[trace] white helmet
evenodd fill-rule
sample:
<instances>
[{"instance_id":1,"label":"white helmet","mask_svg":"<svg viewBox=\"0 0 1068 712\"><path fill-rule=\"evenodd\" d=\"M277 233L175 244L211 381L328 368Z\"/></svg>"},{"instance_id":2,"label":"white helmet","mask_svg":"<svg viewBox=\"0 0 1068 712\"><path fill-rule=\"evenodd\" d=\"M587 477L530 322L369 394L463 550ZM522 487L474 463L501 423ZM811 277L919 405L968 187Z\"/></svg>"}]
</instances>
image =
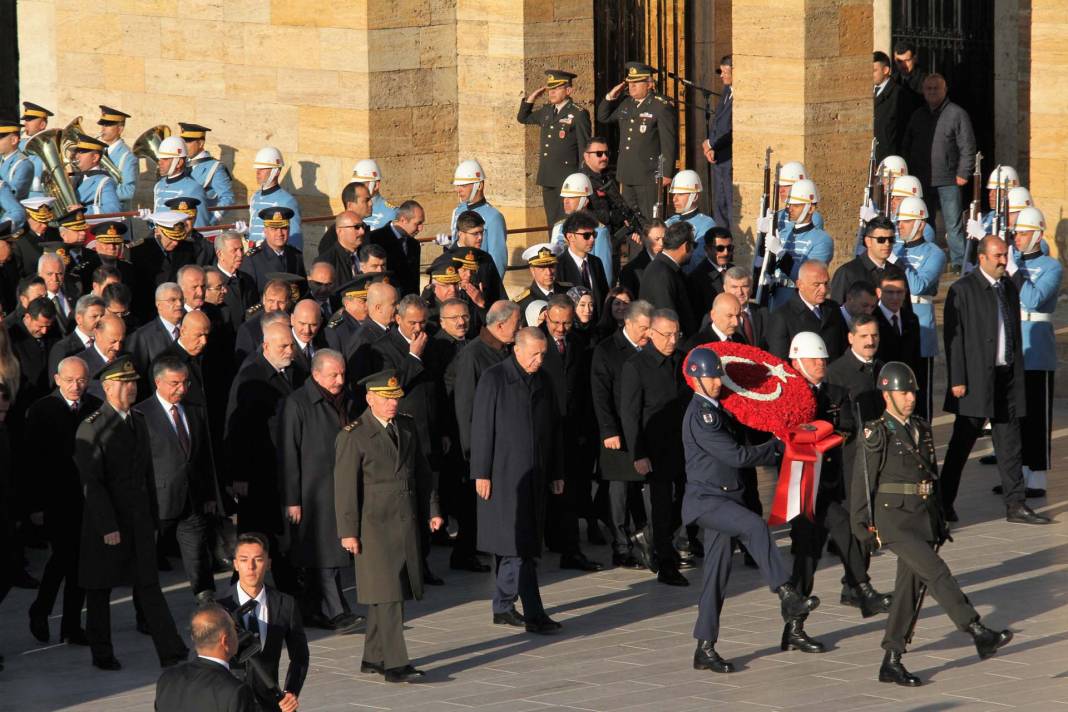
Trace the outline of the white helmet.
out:
<instances>
[{"instance_id":1,"label":"white helmet","mask_svg":"<svg viewBox=\"0 0 1068 712\"><path fill-rule=\"evenodd\" d=\"M376 161L372 159L361 159L355 165L352 172L352 181L367 184L369 192L372 196L378 191L379 185L383 177L382 173Z\"/></svg>"},{"instance_id":2,"label":"white helmet","mask_svg":"<svg viewBox=\"0 0 1068 712\"><path fill-rule=\"evenodd\" d=\"M901 175L893 179L891 190L891 196L904 198L913 197L923 198L923 191L919 179L914 176L906 175Z\"/></svg>"},{"instance_id":3,"label":"white helmet","mask_svg":"<svg viewBox=\"0 0 1068 712\"><path fill-rule=\"evenodd\" d=\"M792 340L789 349L789 359L812 358L830 358L824 341L820 335L816 333L807 331L796 333Z\"/></svg>"},{"instance_id":4,"label":"white helmet","mask_svg":"<svg viewBox=\"0 0 1068 712\"><path fill-rule=\"evenodd\" d=\"M1035 246L1044 236L1046 225L1043 214L1038 208L1032 207L1027 207L1020 210L1013 230L1018 234L1030 232L1033 233L1027 247L1023 250L1024 254L1031 252Z\"/></svg>"},{"instance_id":5,"label":"white helmet","mask_svg":"<svg viewBox=\"0 0 1068 712\"><path fill-rule=\"evenodd\" d=\"M888 155L879 164L876 174L881 177L886 176L893 178L909 174L906 161L900 156L896 155Z\"/></svg>"},{"instance_id":6,"label":"white helmet","mask_svg":"<svg viewBox=\"0 0 1068 712\"><path fill-rule=\"evenodd\" d=\"M808 179L803 179L795 182L791 187L786 201L786 205L803 205L805 206L801 213L797 219L796 224L801 225L805 224L810 216L814 209L814 205L818 203L820 199L817 187L813 181Z\"/></svg>"},{"instance_id":7,"label":"white helmet","mask_svg":"<svg viewBox=\"0 0 1068 712\"><path fill-rule=\"evenodd\" d=\"M282 155L277 148L271 146L267 146L258 150L254 158L253 165L254 169L272 169L265 180L261 184L260 189L263 190L267 189L277 181L280 171L284 164Z\"/></svg>"},{"instance_id":8,"label":"white helmet","mask_svg":"<svg viewBox=\"0 0 1068 712\"><path fill-rule=\"evenodd\" d=\"M928 209L923 199L918 197L906 197L901 203L895 216L896 222L905 221L916 221L913 225L912 229L908 235L902 234L901 239L905 242L910 242L915 239L916 235L922 231L923 227L923 222L927 220L929 216Z\"/></svg>"},{"instance_id":9,"label":"white helmet","mask_svg":"<svg viewBox=\"0 0 1068 712\"><path fill-rule=\"evenodd\" d=\"M184 140L177 136L169 136L160 142L157 153L158 157L161 162L165 159L188 159L188 154L186 145ZM178 161L173 160L167 173L164 177L171 178L179 174Z\"/></svg>"},{"instance_id":10,"label":"white helmet","mask_svg":"<svg viewBox=\"0 0 1068 712\"><path fill-rule=\"evenodd\" d=\"M1016 169L1008 165L997 165L991 172L986 185L986 190L996 190L999 184L1002 189L1008 189L1021 184Z\"/></svg>"},{"instance_id":11,"label":"white helmet","mask_svg":"<svg viewBox=\"0 0 1068 712\"><path fill-rule=\"evenodd\" d=\"M573 173L567 177L561 187L560 194L561 197L577 197L581 198L578 210L582 210L587 206L589 199L593 192L593 188L588 176L583 173Z\"/></svg>"},{"instance_id":12,"label":"white helmet","mask_svg":"<svg viewBox=\"0 0 1068 712\"><path fill-rule=\"evenodd\" d=\"M467 202L472 203L477 202L483 190L485 178L485 174L479 161L475 159L470 159L460 162L454 172L453 186L470 185L475 185Z\"/></svg>"},{"instance_id":13,"label":"white helmet","mask_svg":"<svg viewBox=\"0 0 1068 712\"><path fill-rule=\"evenodd\" d=\"M785 186L790 186L800 180L808 178L808 174L807 170L803 164L797 161L790 161L780 167L778 175L780 185Z\"/></svg>"},{"instance_id":14,"label":"white helmet","mask_svg":"<svg viewBox=\"0 0 1068 712\"><path fill-rule=\"evenodd\" d=\"M689 197L684 208L679 212L688 213L693 208L694 204L698 199L703 188L701 180L699 175L696 171L687 169L682 171L675 175L668 189L668 194L687 194Z\"/></svg>"},{"instance_id":15,"label":"white helmet","mask_svg":"<svg viewBox=\"0 0 1068 712\"><path fill-rule=\"evenodd\" d=\"M1007 196L1008 212L1012 213L1019 212L1028 207L1033 207L1033 201L1030 193L1027 188L1020 186L1016 186L1009 189Z\"/></svg>"}]
</instances>

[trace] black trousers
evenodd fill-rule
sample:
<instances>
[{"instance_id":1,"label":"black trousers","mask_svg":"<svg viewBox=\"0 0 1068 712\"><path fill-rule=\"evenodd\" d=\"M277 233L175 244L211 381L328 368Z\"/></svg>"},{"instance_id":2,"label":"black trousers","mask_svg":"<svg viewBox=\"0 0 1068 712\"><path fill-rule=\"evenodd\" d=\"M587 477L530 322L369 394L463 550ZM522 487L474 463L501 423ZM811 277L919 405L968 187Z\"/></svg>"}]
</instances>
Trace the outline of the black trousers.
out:
<instances>
[{"instance_id":1,"label":"black trousers","mask_svg":"<svg viewBox=\"0 0 1068 712\"><path fill-rule=\"evenodd\" d=\"M364 662L380 664L387 669L402 668L410 663L403 633L403 601L368 604L367 622L363 658Z\"/></svg>"},{"instance_id":2,"label":"black trousers","mask_svg":"<svg viewBox=\"0 0 1068 712\"><path fill-rule=\"evenodd\" d=\"M560 194L560 186L542 186L543 204L547 222L547 226L551 229L556 223L564 217L562 201Z\"/></svg>"},{"instance_id":3,"label":"black trousers","mask_svg":"<svg viewBox=\"0 0 1068 712\"><path fill-rule=\"evenodd\" d=\"M144 616L144 621L150 633L160 662L188 654L188 650L178 632L171 613L158 583L150 585L134 585L133 590L134 605ZM114 657L111 635L110 589L87 589L86 594L86 625L85 629L93 659L98 660Z\"/></svg>"},{"instance_id":4,"label":"black trousers","mask_svg":"<svg viewBox=\"0 0 1068 712\"><path fill-rule=\"evenodd\" d=\"M1022 470L1022 456L1019 418L1007 402L1006 394L1011 394L1013 387L1012 367L996 367L994 388L996 413L990 420L994 447L1005 503L1009 506L1025 502L1025 486ZM963 468L975 443L982 431L986 419L957 414L941 473L941 502L945 511L953 507L959 488Z\"/></svg>"},{"instance_id":5,"label":"black trousers","mask_svg":"<svg viewBox=\"0 0 1068 712\"><path fill-rule=\"evenodd\" d=\"M933 395L934 379L933 365L934 357L922 357L919 361L916 373L918 389L915 414L922 418L930 423L932 419L934 411Z\"/></svg>"},{"instance_id":6,"label":"black trousers","mask_svg":"<svg viewBox=\"0 0 1068 712\"><path fill-rule=\"evenodd\" d=\"M713 198L713 218L717 226L729 228L733 213L733 199L732 160L719 161L712 166Z\"/></svg>"},{"instance_id":7,"label":"black trousers","mask_svg":"<svg viewBox=\"0 0 1068 712\"><path fill-rule=\"evenodd\" d=\"M303 609L304 613L319 614L324 616L329 620L351 610L344 596L341 579L342 568L330 567L332 568L304 568L304 584Z\"/></svg>"},{"instance_id":8,"label":"black trousers","mask_svg":"<svg viewBox=\"0 0 1068 712\"><path fill-rule=\"evenodd\" d=\"M29 615L46 617L51 614L61 585L63 585L63 600L61 626L61 635L81 629L81 612L86 596L85 590L78 586L78 567L80 543L80 516L79 526L63 531L49 527L51 547L51 554L45 566L36 597L29 610Z\"/></svg>"},{"instance_id":9,"label":"black trousers","mask_svg":"<svg viewBox=\"0 0 1068 712\"><path fill-rule=\"evenodd\" d=\"M524 618L534 621L546 616L541 598L537 575L537 561L530 557L508 556L497 555L495 559L496 571L496 586L492 601L492 609L494 613L505 613L513 608L517 599L522 602Z\"/></svg>"},{"instance_id":10,"label":"black trousers","mask_svg":"<svg viewBox=\"0 0 1068 712\"><path fill-rule=\"evenodd\" d=\"M676 566L679 558L674 546L674 534L681 524L681 500L684 484L680 485L677 479L663 473L659 473L654 470L647 478L646 485L643 489L643 495L649 516L649 525L654 552L662 566L666 561Z\"/></svg>"},{"instance_id":11,"label":"black trousers","mask_svg":"<svg viewBox=\"0 0 1068 712\"><path fill-rule=\"evenodd\" d=\"M649 182L637 185L621 185L621 195L625 203L632 209L638 211L645 220L650 220L653 216L653 208L656 203L660 192L651 179ZM665 215L661 213L660 218L664 219Z\"/></svg>"},{"instance_id":12,"label":"black trousers","mask_svg":"<svg viewBox=\"0 0 1068 712\"><path fill-rule=\"evenodd\" d=\"M189 512L180 518L160 520L159 540L173 533L176 538L185 571L190 582L193 594L215 590L210 549L212 533L210 518L203 514Z\"/></svg>"},{"instance_id":13,"label":"black trousers","mask_svg":"<svg viewBox=\"0 0 1068 712\"><path fill-rule=\"evenodd\" d=\"M1051 439L1053 407L1054 379L1055 374L1051 371L1027 370L1025 374L1025 389L1027 405L1027 415L1020 419L1020 424L1023 465L1035 471L1046 471L1052 469Z\"/></svg>"},{"instance_id":14,"label":"black trousers","mask_svg":"<svg viewBox=\"0 0 1068 712\"><path fill-rule=\"evenodd\" d=\"M461 561L476 556L477 552L477 520L476 495L473 481L469 479L461 479L457 478L449 483L448 512L457 520L457 534L453 544L453 549L450 557L453 562Z\"/></svg>"},{"instance_id":15,"label":"black trousers","mask_svg":"<svg viewBox=\"0 0 1068 712\"><path fill-rule=\"evenodd\" d=\"M562 494L551 494L548 501L545 534L546 544L549 549L567 555L580 553L580 537L578 519L592 511L591 480L596 454L590 447L588 440L580 443L577 437L565 437L565 451L569 454L565 461L564 488ZM565 423L565 429L574 428L573 424Z\"/></svg>"},{"instance_id":16,"label":"black trousers","mask_svg":"<svg viewBox=\"0 0 1068 712\"><path fill-rule=\"evenodd\" d=\"M646 501L647 497L643 495L644 483L639 481L624 481L614 480L601 483L607 486L611 523L612 547L614 553L622 555L629 553L631 549L630 538L635 532L645 527L649 519Z\"/></svg>"},{"instance_id":17,"label":"black trousers","mask_svg":"<svg viewBox=\"0 0 1068 712\"><path fill-rule=\"evenodd\" d=\"M791 534L793 561L791 581L802 595L807 596L813 592L814 575L828 539L833 542L845 572L843 583L853 588L870 580L867 571L868 559L851 532L848 512L838 499L828 497L826 502L817 502L816 521L811 521L804 516L799 516L791 521Z\"/></svg>"},{"instance_id":18,"label":"black trousers","mask_svg":"<svg viewBox=\"0 0 1068 712\"><path fill-rule=\"evenodd\" d=\"M979 619L978 614L965 595L946 564L934 549L932 544L918 537L885 544L898 557L895 587L882 646L885 650L903 653L907 650L905 640L918 601L920 584L926 584L930 594L960 630L966 629L967 625Z\"/></svg>"}]
</instances>

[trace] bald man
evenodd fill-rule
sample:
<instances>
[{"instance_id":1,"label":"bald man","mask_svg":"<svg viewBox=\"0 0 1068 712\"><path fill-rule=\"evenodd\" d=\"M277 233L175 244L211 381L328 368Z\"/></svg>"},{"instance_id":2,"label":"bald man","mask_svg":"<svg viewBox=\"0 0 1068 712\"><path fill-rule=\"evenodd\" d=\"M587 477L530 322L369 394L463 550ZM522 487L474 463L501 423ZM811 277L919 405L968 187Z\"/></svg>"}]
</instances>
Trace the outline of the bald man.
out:
<instances>
[{"instance_id":1,"label":"bald man","mask_svg":"<svg viewBox=\"0 0 1068 712\"><path fill-rule=\"evenodd\" d=\"M366 300L368 315L362 328L350 342L348 351L347 376L350 383L354 383L373 372L373 364L375 360L371 351L373 345L388 333L396 315L399 292L391 285L384 282L377 282L369 285Z\"/></svg>"},{"instance_id":2,"label":"bald man","mask_svg":"<svg viewBox=\"0 0 1068 712\"><path fill-rule=\"evenodd\" d=\"M847 328L838 303L829 298L829 272L826 264L816 260L810 260L801 265L796 282L797 289L786 302L772 311L767 327L767 339L769 351L780 358L787 359L791 341L796 334L805 331L817 333L824 341L831 362L843 353L847 346Z\"/></svg>"},{"instance_id":3,"label":"bald man","mask_svg":"<svg viewBox=\"0 0 1068 712\"><path fill-rule=\"evenodd\" d=\"M308 282L310 296L318 303L323 316L323 323L327 322L333 314L340 302L334 295L339 285L349 281L348 278L339 284L337 277L338 272L331 264L324 262L315 262L309 271Z\"/></svg>"},{"instance_id":4,"label":"bald man","mask_svg":"<svg viewBox=\"0 0 1068 712\"><path fill-rule=\"evenodd\" d=\"M299 302L294 309L291 317L293 344L293 358L295 366L305 375L311 372L311 364L315 353L320 349L327 347L325 336L322 332L323 316L318 302L313 299L306 299ZM294 382L295 388L303 384L303 378L299 383Z\"/></svg>"},{"instance_id":5,"label":"bald man","mask_svg":"<svg viewBox=\"0 0 1068 712\"><path fill-rule=\"evenodd\" d=\"M744 343L744 339L737 333L740 323L740 318L742 307L738 299L732 294L724 292L716 296L709 312L707 323L687 341L683 348L688 351L696 346L707 343L725 341Z\"/></svg>"},{"instance_id":6,"label":"bald man","mask_svg":"<svg viewBox=\"0 0 1068 712\"><path fill-rule=\"evenodd\" d=\"M98 400L103 401L104 396L100 381L92 376L104 366L112 361L123 349L126 333L126 326L123 319L107 312L97 324L93 334L94 343L78 355L87 365L91 380L88 386L87 392Z\"/></svg>"},{"instance_id":7,"label":"bald man","mask_svg":"<svg viewBox=\"0 0 1068 712\"><path fill-rule=\"evenodd\" d=\"M362 219L357 213L350 211L344 211L335 218L334 227L337 238L337 243L321 252L316 259L316 263L327 263L332 265L338 277L339 284L343 284L353 279L361 271L357 253L358 249L365 241L367 229Z\"/></svg>"}]
</instances>

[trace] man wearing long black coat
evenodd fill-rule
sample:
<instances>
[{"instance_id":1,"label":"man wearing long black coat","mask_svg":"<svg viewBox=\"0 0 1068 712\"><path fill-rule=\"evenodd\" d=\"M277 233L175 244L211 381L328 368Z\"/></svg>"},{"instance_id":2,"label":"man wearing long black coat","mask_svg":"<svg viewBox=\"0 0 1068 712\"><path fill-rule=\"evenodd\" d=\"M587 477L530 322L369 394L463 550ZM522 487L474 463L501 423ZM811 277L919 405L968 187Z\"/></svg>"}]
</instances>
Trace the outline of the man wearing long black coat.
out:
<instances>
[{"instance_id":1,"label":"man wearing long black coat","mask_svg":"<svg viewBox=\"0 0 1068 712\"><path fill-rule=\"evenodd\" d=\"M689 290L681 266L688 263L694 244L694 235L693 228L689 223L681 221L669 226L663 241L663 249L644 270L641 280L640 298L649 302L656 308L673 310L677 315L682 333L686 336L695 333L699 327L699 315L694 311L690 298Z\"/></svg>"},{"instance_id":2,"label":"man wearing long black coat","mask_svg":"<svg viewBox=\"0 0 1068 712\"><path fill-rule=\"evenodd\" d=\"M553 389L540 369L548 339L537 329L528 327L518 332L513 355L482 373L474 398L474 416L471 426L471 476L475 479L478 496L478 548L496 555L496 589L492 604L494 624L524 626L528 632L543 634L558 630L561 626L549 618L543 607L537 581L536 560L541 554L548 494L563 492L563 447L561 420ZM523 615L514 609L517 597L523 601Z\"/></svg>"}]
</instances>

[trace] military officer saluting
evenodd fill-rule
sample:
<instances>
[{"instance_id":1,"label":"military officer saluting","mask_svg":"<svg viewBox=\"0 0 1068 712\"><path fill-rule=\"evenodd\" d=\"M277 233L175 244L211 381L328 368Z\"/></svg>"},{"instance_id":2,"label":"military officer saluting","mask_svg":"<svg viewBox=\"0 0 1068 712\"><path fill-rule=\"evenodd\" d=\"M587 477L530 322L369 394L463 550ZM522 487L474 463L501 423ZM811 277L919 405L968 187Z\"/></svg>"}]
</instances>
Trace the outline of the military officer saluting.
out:
<instances>
[{"instance_id":1,"label":"military officer saluting","mask_svg":"<svg viewBox=\"0 0 1068 712\"><path fill-rule=\"evenodd\" d=\"M188 153L184 140L177 136L170 136L162 140L158 149L159 161L158 168L160 177L154 188L154 211L159 212L167 211L166 202L174 198L194 198L199 201L195 221L197 225L208 225L212 224L207 208L208 201L203 188L191 175L188 165Z\"/></svg>"},{"instance_id":2,"label":"military officer saluting","mask_svg":"<svg viewBox=\"0 0 1068 712\"><path fill-rule=\"evenodd\" d=\"M107 154L118 170L121 176L121 181L116 187L116 193L125 210L128 210L135 192L139 169L138 161L122 137L126 121L130 115L108 106L100 105L101 116L97 123L100 127L100 138L107 146Z\"/></svg>"},{"instance_id":3,"label":"military officer saluting","mask_svg":"<svg viewBox=\"0 0 1068 712\"><path fill-rule=\"evenodd\" d=\"M259 188L250 199L250 215L248 239L250 243L260 243L265 237L263 214L274 214L274 211L267 211L266 208L282 208L288 210L287 224L290 244L298 250L303 250L303 237L301 227L301 213L299 204L294 196L280 187L281 169L285 166L281 152L276 148L268 146L259 150L254 159L255 175Z\"/></svg>"},{"instance_id":4,"label":"military officer saluting","mask_svg":"<svg viewBox=\"0 0 1068 712\"><path fill-rule=\"evenodd\" d=\"M863 442L855 461L850 499L850 518L855 537L871 550L885 544L898 558L894 593L882 646L886 652L877 679L906 686L920 686L921 680L904 668L901 658L911 640L921 586L927 589L959 629L973 636L980 659L988 658L1013 638L1011 630L991 631L980 622L980 617L935 548L949 538L937 495L938 471L931 426L915 415L917 383L912 370L902 362L890 362L881 369L877 382L887 408L881 418L864 424Z\"/></svg>"},{"instance_id":5,"label":"military officer saluting","mask_svg":"<svg viewBox=\"0 0 1068 712\"><path fill-rule=\"evenodd\" d=\"M622 195L627 204L647 219L653 218L653 206L658 200L660 188L669 186L677 155L677 130L674 112L668 101L655 93L654 69L648 65L637 61L625 64L625 80L613 88L597 106L597 120L603 123L616 122L620 129L620 144L618 154L617 178L622 188ZM660 185L656 185L655 178L658 168L661 174ZM623 97L624 88L629 96Z\"/></svg>"},{"instance_id":6,"label":"military officer saluting","mask_svg":"<svg viewBox=\"0 0 1068 712\"><path fill-rule=\"evenodd\" d=\"M185 141L192 178L203 188L208 200L208 206L212 208L221 205L234 205L234 196L230 171L219 159L215 158L205 149L206 133L212 129L196 124L179 122L180 131L179 136ZM221 218L221 213L212 215L216 222Z\"/></svg>"},{"instance_id":7,"label":"military officer saluting","mask_svg":"<svg viewBox=\"0 0 1068 712\"><path fill-rule=\"evenodd\" d=\"M23 102L22 118L24 135L19 144L19 149L25 152L26 145L33 136L47 128L49 117L55 115L51 111L37 104L30 102ZM29 197L41 197L47 194L40 181L43 170L43 164L40 159L35 156L29 156L34 172Z\"/></svg>"},{"instance_id":8,"label":"military officer saluting","mask_svg":"<svg viewBox=\"0 0 1068 712\"><path fill-rule=\"evenodd\" d=\"M537 89L522 100L517 116L518 123L541 126L539 141L539 165L537 182L543 191L543 203L548 224L553 225L564 216L558 195L566 177L579 170L583 164L583 153L591 134L591 124L588 111L578 105L571 99L575 74L560 70L551 69L545 71L546 85ZM535 111L534 103L544 92L548 101Z\"/></svg>"},{"instance_id":9,"label":"military officer saluting","mask_svg":"<svg viewBox=\"0 0 1068 712\"><path fill-rule=\"evenodd\" d=\"M368 227L368 232L382 227L396 219L397 213L397 208L381 194L382 172L376 161L372 159L361 159L354 165L351 181L366 185L371 196L371 214L363 220Z\"/></svg>"},{"instance_id":10,"label":"military officer saluting","mask_svg":"<svg viewBox=\"0 0 1068 712\"><path fill-rule=\"evenodd\" d=\"M79 201L88 214L113 213L122 211L122 206L118 197L115 183L100 166L100 162L107 145L98 139L79 133L73 147L73 161L78 172L74 175L73 182Z\"/></svg>"},{"instance_id":11,"label":"military officer saluting","mask_svg":"<svg viewBox=\"0 0 1068 712\"><path fill-rule=\"evenodd\" d=\"M368 408L360 418L344 427L337 437L334 480L337 530L341 546L355 556L358 602L368 605L366 638L360 672L384 674L387 682L405 682L425 675L410 664L403 634L403 601L423 598L423 571L419 529L425 526L436 532L442 525L434 475L421 448L413 418L398 412L398 402L405 395L395 372L390 369L370 375L359 382L366 390Z\"/></svg>"},{"instance_id":12,"label":"military officer saluting","mask_svg":"<svg viewBox=\"0 0 1068 712\"><path fill-rule=\"evenodd\" d=\"M11 118L0 118L0 180L7 184L19 201L28 198L34 175L34 168L30 159L19 147L22 127L17 119Z\"/></svg>"}]
</instances>

